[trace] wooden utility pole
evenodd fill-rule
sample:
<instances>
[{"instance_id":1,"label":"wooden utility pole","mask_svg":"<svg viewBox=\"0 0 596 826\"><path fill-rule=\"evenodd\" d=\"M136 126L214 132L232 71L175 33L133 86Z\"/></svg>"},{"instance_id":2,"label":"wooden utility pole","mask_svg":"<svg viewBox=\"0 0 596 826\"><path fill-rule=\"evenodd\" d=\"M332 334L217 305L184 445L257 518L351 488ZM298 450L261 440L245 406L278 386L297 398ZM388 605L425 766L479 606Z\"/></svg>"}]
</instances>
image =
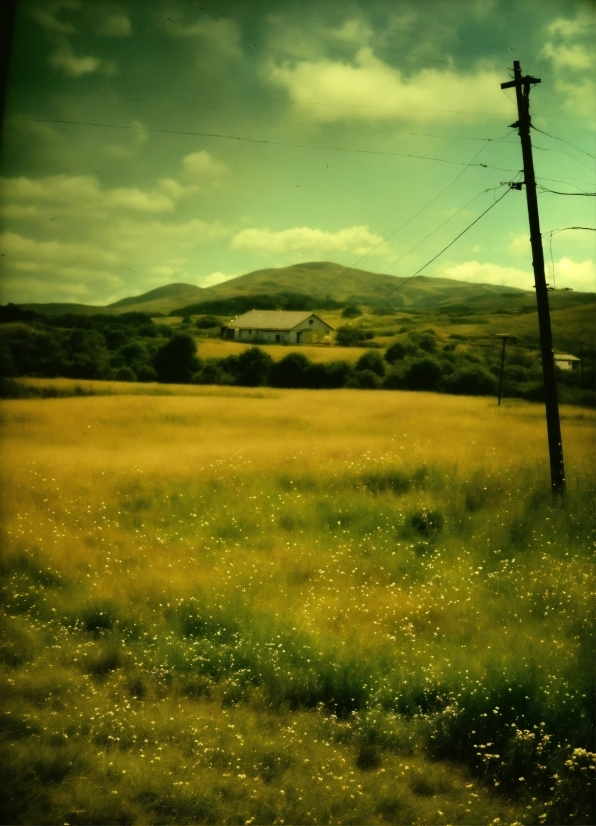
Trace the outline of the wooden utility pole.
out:
<instances>
[{"instance_id":1,"label":"wooden utility pole","mask_svg":"<svg viewBox=\"0 0 596 826\"><path fill-rule=\"evenodd\" d=\"M501 88L515 88L518 112L518 121L511 125L518 128L521 144L524 169L524 182L526 190L531 244L537 303L543 373L552 491L557 494L565 493L565 477L553 349L547 284L545 276L544 259L540 226L530 130L531 124L529 101L530 87L541 80L530 76L523 76L519 61L514 61L514 80L501 84Z\"/></svg>"},{"instance_id":2,"label":"wooden utility pole","mask_svg":"<svg viewBox=\"0 0 596 826\"><path fill-rule=\"evenodd\" d=\"M512 337L508 334L497 334L496 338L501 338L502 340L501 364L500 371L499 383L498 396L498 406L502 405L501 404L502 396L502 391L504 372L505 355L506 345L507 340Z\"/></svg>"}]
</instances>

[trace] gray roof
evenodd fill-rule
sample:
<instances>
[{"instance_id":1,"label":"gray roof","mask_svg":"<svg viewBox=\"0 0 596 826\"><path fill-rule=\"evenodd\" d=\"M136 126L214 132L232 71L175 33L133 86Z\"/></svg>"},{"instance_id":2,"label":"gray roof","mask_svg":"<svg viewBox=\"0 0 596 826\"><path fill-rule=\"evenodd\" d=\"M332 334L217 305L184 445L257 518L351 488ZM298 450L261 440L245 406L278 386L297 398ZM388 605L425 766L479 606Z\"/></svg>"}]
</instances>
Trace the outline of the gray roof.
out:
<instances>
[{"instance_id":1,"label":"gray roof","mask_svg":"<svg viewBox=\"0 0 596 826\"><path fill-rule=\"evenodd\" d=\"M568 354L562 354L554 353L554 361L582 361L578 357Z\"/></svg>"},{"instance_id":2,"label":"gray roof","mask_svg":"<svg viewBox=\"0 0 596 826\"><path fill-rule=\"evenodd\" d=\"M329 329L335 329L310 311L280 311L252 310L240 316L228 324L228 327L239 329L284 330L288 331L293 329L298 325L312 316L317 318L329 327Z\"/></svg>"}]
</instances>

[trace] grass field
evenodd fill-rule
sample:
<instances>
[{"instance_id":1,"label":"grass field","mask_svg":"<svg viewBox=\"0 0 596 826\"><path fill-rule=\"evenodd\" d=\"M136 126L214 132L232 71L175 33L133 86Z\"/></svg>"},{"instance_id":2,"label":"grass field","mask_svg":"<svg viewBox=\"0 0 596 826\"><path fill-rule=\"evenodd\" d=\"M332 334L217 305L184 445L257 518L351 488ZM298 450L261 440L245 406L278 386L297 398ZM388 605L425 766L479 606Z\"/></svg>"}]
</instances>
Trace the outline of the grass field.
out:
<instances>
[{"instance_id":1,"label":"grass field","mask_svg":"<svg viewBox=\"0 0 596 826\"><path fill-rule=\"evenodd\" d=\"M151 386L101 382L70 382L107 395L2 401L2 592L4 611L1 628L3 823L261 823L530 824L593 823L594 630L592 569L594 413L581 408L562 408L562 427L569 485L565 500L552 503L548 481L544 413L539 405L417 393L352 390L320 391L160 386L161 395L149 395Z\"/></svg>"}]
</instances>

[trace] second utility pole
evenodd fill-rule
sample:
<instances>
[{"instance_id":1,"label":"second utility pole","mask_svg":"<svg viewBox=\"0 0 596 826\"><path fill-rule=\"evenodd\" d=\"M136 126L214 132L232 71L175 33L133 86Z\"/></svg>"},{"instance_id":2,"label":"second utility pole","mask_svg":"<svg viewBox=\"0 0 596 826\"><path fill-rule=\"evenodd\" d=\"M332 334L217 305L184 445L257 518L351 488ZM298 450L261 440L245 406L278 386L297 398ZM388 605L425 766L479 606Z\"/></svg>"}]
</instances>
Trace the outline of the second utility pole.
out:
<instances>
[{"instance_id":1,"label":"second utility pole","mask_svg":"<svg viewBox=\"0 0 596 826\"><path fill-rule=\"evenodd\" d=\"M519 61L514 61L514 80L501 84L501 89L514 87L516 91L518 114L518 122L512 126L517 126L521 142L524 170L524 181L526 190L538 314L544 387L552 489L554 493L563 493L565 489L565 477L554 360L547 284L545 276L544 259L540 227L530 131L531 125L529 106L529 93L532 84L540 83L540 79L522 75Z\"/></svg>"}]
</instances>

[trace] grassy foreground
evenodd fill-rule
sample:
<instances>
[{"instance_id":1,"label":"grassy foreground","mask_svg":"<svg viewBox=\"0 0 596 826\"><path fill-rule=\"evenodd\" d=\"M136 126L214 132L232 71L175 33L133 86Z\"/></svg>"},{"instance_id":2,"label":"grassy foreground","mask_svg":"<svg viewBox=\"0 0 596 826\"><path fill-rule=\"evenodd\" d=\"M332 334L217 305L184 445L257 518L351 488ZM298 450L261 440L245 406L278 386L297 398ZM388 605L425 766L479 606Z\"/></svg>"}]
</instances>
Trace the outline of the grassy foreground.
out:
<instances>
[{"instance_id":1,"label":"grassy foreground","mask_svg":"<svg viewBox=\"0 0 596 826\"><path fill-rule=\"evenodd\" d=\"M562 426L570 488L564 502L552 503L548 485L543 409L537 405L418 393L197 388L198 393L10 400L2 402L2 700L3 823L493 823L593 823L594 633L592 572L594 416L590 411L564 407Z\"/></svg>"}]
</instances>

